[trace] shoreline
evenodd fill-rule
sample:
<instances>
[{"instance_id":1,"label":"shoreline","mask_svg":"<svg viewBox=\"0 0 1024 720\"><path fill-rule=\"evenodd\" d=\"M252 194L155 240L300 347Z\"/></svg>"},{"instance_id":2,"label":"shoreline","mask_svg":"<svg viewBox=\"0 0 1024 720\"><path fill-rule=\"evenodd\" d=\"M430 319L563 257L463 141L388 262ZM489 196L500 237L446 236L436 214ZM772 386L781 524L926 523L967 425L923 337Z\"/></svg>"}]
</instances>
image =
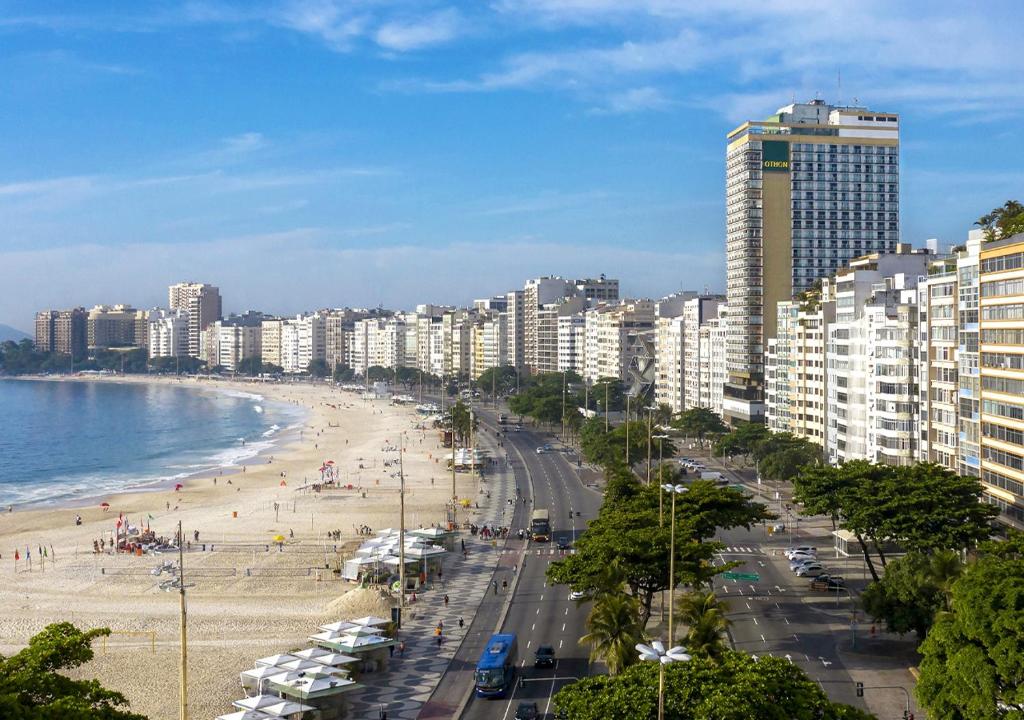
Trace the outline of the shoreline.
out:
<instances>
[{"instance_id":1,"label":"shoreline","mask_svg":"<svg viewBox=\"0 0 1024 720\"><path fill-rule=\"evenodd\" d=\"M133 493L150 493L171 490L179 483L187 487L193 483L214 477L228 477L240 472L243 466L253 465L300 442L302 429L313 413L303 409L270 436L263 435L262 446L254 452L217 465L217 457L239 447L237 443L210 448L208 455L203 458L203 467L173 475L132 481L117 489L106 489L74 495L65 495L0 505L5 512L12 507L17 512L45 510L82 509L117 496ZM86 375L34 375L0 376L0 381L15 380L27 382L107 383L112 384L170 386L193 392L210 393L233 397L244 397L285 409L284 414L295 411L293 405L284 400L269 398L260 393L243 391L233 386L256 390L234 379L140 375L90 374Z\"/></svg>"}]
</instances>

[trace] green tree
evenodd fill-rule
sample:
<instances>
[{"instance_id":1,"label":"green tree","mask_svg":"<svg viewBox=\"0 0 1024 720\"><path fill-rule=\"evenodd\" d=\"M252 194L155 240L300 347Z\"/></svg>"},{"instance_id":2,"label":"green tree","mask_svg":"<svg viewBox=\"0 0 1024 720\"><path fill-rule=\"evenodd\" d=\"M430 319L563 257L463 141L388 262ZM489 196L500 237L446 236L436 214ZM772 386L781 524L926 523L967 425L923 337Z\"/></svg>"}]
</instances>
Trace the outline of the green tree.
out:
<instances>
[{"instance_id":1,"label":"green tree","mask_svg":"<svg viewBox=\"0 0 1024 720\"><path fill-rule=\"evenodd\" d=\"M690 653L703 655L714 658L721 658L729 647L726 633L731 623L726 614L729 608L727 603L718 599L713 592L696 590L683 596L679 602L676 611L678 619L689 627L683 643ZM670 643L674 644L674 639L670 639Z\"/></svg>"},{"instance_id":2,"label":"green tree","mask_svg":"<svg viewBox=\"0 0 1024 720\"><path fill-rule=\"evenodd\" d=\"M42 632L30 639L28 647L9 657L0 656L0 717L16 720L49 720L59 718L70 718L76 720L145 720L144 716L126 711L127 701L122 694L104 688L95 680L72 680L57 671L79 667L93 658L91 642L94 638L109 635L109 628L99 628L84 632L67 622L48 625Z\"/></svg>"},{"instance_id":3,"label":"green tree","mask_svg":"<svg viewBox=\"0 0 1024 720\"><path fill-rule=\"evenodd\" d=\"M517 388L517 370L511 366L503 366L495 368L489 368L482 373L476 381L476 385L484 393L489 395L494 390L500 398L510 394Z\"/></svg>"},{"instance_id":4,"label":"green tree","mask_svg":"<svg viewBox=\"0 0 1024 720\"><path fill-rule=\"evenodd\" d=\"M939 614L934 625L919 650L923 657L920 666L920 678L914 692L932 718L939 720L1001 720L1024 717L1024 616L1024 534L1013 532L1005 542L982 544L977 560L965 568L961 577L952 584L951 612Z\"/></svg>"},{"instance_id":5,"label":"green tree","mask_svg":"<svg viewBox=\"0 0 1024 720\"><path fill-rule=\"evenodd\" d=\"M742 422L730 431L720 436L716 441L713 447L714 454L718 456L728 456L743 455L748 462L762 441L771 434L769 430L761 423Z\"/></svg>"},{"instance_id":6,"label":"green tree","mask_svg":"<svg viewBox=\"0 0 1024 720\"><path fill-rule=\"evenodd\" d=\"M643 626L641 622L638 603L635 598L622 592L605 595L595 601L586 621L588 633L579 639L579 644L590 646L590 662L601 660L606 664L611 675L616 675L638 658L634 646L643 639Z\"/></svg>"},{"instance_id":7,"label":"green tree","mask_svg":"<svg viewBox=\"0 0 1024 720\"><path fill-rule=\"evenodd\" d=\"M655 594L668 589L671 512L669 503L659 504L659 487L641 485L624 466L610 471L604 501L597 517L589 523L587 531L576 543L576 553L549 564L547 575L550 583L568 585L576 590L593 591L605 584L603 579L607 566L617 559L621 564L630 593L640 601L642 621L647 624ZM718 488L709 480L692 483L689 493L679 496L676 505L676 540L675 585L703 586L717 574L735 567L736 563L714 566L711 561L722 546L710 540L719 529L751 524L770 516L762 505L749 500L733 488Z\"/></svg>"},{"instance_id":8,"label":"green tree","mask_svg":"<svg viewBox=\"0 0 1024 720\"><path fill-rule=\"evenodd\" d=\"M353 380L355 376L354 370L352 368L345 365L337 364L334 369L332 375L334 382L349 382Z\"/></svg>"},{"instance_id":9,"label":"green tree","mask_svg":"<svg viewBox=\"0 0 1024 720\"><path fill-rule=\"evenodd\" d=\"M260 356L250 356L239 361L236 365L236 372L241 375L246 375L252 377L259 375L262 371L262 362Z\"/></svg>"},{"instance_id":10,"label":"green tree","mask_svg":"<svg viewBox=\"0 0 1024 720\"><path fill-rule=\"evenodd\" d=\"M794 480L793 500L803 504L803 513L807 515L826 515L831 519L833 531L835 530L843 505L844 494L852 488L853 476L840 467L818 464L804 467Z\"/></svg>"},{"instance_id":11,"label":"green tree","mask_svg":"<svg viewBox=\"0 0 1024 720\"><path fill-rule=\"evenodd\" d=\"M937 612L943 609L944 601L942 592L932 578L930 571L930 558L920 553L912 553L888 563L882 579L869 585L862 594L861 601L865 611L877 621L884 621L889 631L901 634L913 631L922 639L927 635Z\"/></svg>"},{"instance_id":12,"label":"green tree","mask_svg":"<svg viewBox=\"0 0 1024 720\"><path fill-rule=\"evenodd\" d=\"M589 398L588 409L596 411L603 415L606 409L611 412L618 412L625 409L625 395L622 382L618 378L602 377L593 383L589 389L583 393L585 401ZM580 402L581 407L584 402Z\"/></svg>"},{"instance_id":13,"label":"green tree","mask_svg":"<svg viewBox=\"0 0 1024 720\"><path fill-rule=\"evenodd\" d=\"M324 359L312 359L307 366L307 373L314 378L323 378L327 377L331 374L331 370Z\"/></svg>"},{"instance_id":14,"label":"green tree","mask_svg":"<svg viewBox=\"0 0 1024 720\"><path fill-rule=\"evenodd\" d=\"M709 409L705 408L692 408L681 413L672 426L684 433L688 437L696 438L703 448L706 439L710 435L723 434L727 431L727 427L719 416Z\"/></svg>"},{"instance_id":15,"label":"green tree","mask_svg":"<svg viewBox=\"0 0 1024 720\"><path fill-rule=\"evenodd\" d=\"M475 414L471 414L469 406L463 402L459 401L451 407L450 414L457 443L468 445L471 428L475 432L479 424L479 419Z\"/></svg>"},{"instance_id":16,"label":"green tree","mask_svg":"<svg viewBox=\"0 0 1024 720\"><path fill-rule=\"evenodd\" d=\"M748 720L869 720L874 717L850 706L831 702L823 690L797 666L782 658L766 656L756 658L744 653L727 650L719 660L695 654L689 662L673 663L665 667L665 720ZM564 687L555 696L555 705L570 720L649 720L657 716L659 669L656 663L637 663L615 676L592 676Z\"/></svg>"},{"instance_id":17,"label":"green tree","mask_svg":"<svg viewBox=\"0 0 1024 720\"><path fill-rule=\"evenodd\" d=\"M770 481L785 482L792 482L804 468L822 463L822 452L820 446L788 433L770 433L755 446L754 454L758 461L758 471L762 477Z\"/></svg>"}]
</instances>

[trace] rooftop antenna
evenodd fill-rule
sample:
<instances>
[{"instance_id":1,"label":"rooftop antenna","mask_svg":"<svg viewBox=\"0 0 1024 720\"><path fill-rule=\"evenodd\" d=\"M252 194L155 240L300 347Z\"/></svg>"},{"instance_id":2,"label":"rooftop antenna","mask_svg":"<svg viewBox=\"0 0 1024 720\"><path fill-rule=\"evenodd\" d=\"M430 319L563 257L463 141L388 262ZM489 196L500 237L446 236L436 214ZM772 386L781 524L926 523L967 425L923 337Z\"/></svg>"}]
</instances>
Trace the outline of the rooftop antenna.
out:
<instances>
[{"instance_id":1,"label":"rooftop antenna","mask_svg":"<svg viewBox=\"0 0 1024 720\"><path fill-rule=\"evenodd\" d=\"M836 103L838 106L842 106L841 78L841 68L837 68L837 101Z\"/></svg>"}]
</instances>

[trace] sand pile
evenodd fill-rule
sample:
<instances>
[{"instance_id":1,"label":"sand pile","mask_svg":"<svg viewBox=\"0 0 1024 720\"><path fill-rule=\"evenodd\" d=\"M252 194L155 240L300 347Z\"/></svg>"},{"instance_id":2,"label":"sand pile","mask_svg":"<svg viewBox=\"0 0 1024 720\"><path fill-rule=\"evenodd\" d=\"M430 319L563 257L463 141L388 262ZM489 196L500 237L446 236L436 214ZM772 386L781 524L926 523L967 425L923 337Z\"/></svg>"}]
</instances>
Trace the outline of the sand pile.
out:
<instances>
[{"instance_id":1,"label":"sand pile","mask_svg":"<svg viewBox=\"0 0 1024 720\"><path fill-rule=\"evenodd\" d=\"M391 617L392 598L388 593L378 590L367 588L355 588L338 597L327 604L325 614L329 621L346 620L372 615L387 618Z\"/></svg>"}]
</instances>

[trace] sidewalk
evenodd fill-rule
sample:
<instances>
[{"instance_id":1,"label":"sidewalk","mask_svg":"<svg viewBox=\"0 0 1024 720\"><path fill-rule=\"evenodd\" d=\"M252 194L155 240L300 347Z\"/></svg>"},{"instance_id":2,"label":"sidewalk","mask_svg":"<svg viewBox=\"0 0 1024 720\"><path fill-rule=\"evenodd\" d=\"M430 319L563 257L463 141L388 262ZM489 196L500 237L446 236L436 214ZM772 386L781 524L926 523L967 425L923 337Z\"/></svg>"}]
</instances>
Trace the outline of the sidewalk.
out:
<instances>
[{"instance_id":1,"label":"sidewalk","mask_svg":"<svg viewBox=\"0 0 1024 720\"><path fill-rule=\"evenodd\" d=\"M494 599L491 583L496 567L505 555L505 541L499 540L493 548L490 540L484 540L465 531L459 536L465 540L469 559L463 559L458 546L444 562L444 581L418 597L416 603L407 605L397 637L406 643L404 656L396 649L386 672L363 675L359 682L365 686L351 702L351 717L375 719L381 707L386 708L389 720L411 720L418 717L452 717L455 707L425 707L438 684L450 666L459 667L459 662L452 663L462 645L472 641L477 633L475 619L479 614L493 622L492 606L504 602L505 596L500 594ZM519 508L506 502L516 496L514 474L500 462L497 470L487 476L487 487L491 494L489 504L476 512L471 521L477 525L514 527L509 511ZM439 621L443 622L443 644L438 648L434 630ZM466 625L461 630L457 624L460 616ZM449 606L445 607L443 597L449 595Z\"/></svg>"}]
</instances>

